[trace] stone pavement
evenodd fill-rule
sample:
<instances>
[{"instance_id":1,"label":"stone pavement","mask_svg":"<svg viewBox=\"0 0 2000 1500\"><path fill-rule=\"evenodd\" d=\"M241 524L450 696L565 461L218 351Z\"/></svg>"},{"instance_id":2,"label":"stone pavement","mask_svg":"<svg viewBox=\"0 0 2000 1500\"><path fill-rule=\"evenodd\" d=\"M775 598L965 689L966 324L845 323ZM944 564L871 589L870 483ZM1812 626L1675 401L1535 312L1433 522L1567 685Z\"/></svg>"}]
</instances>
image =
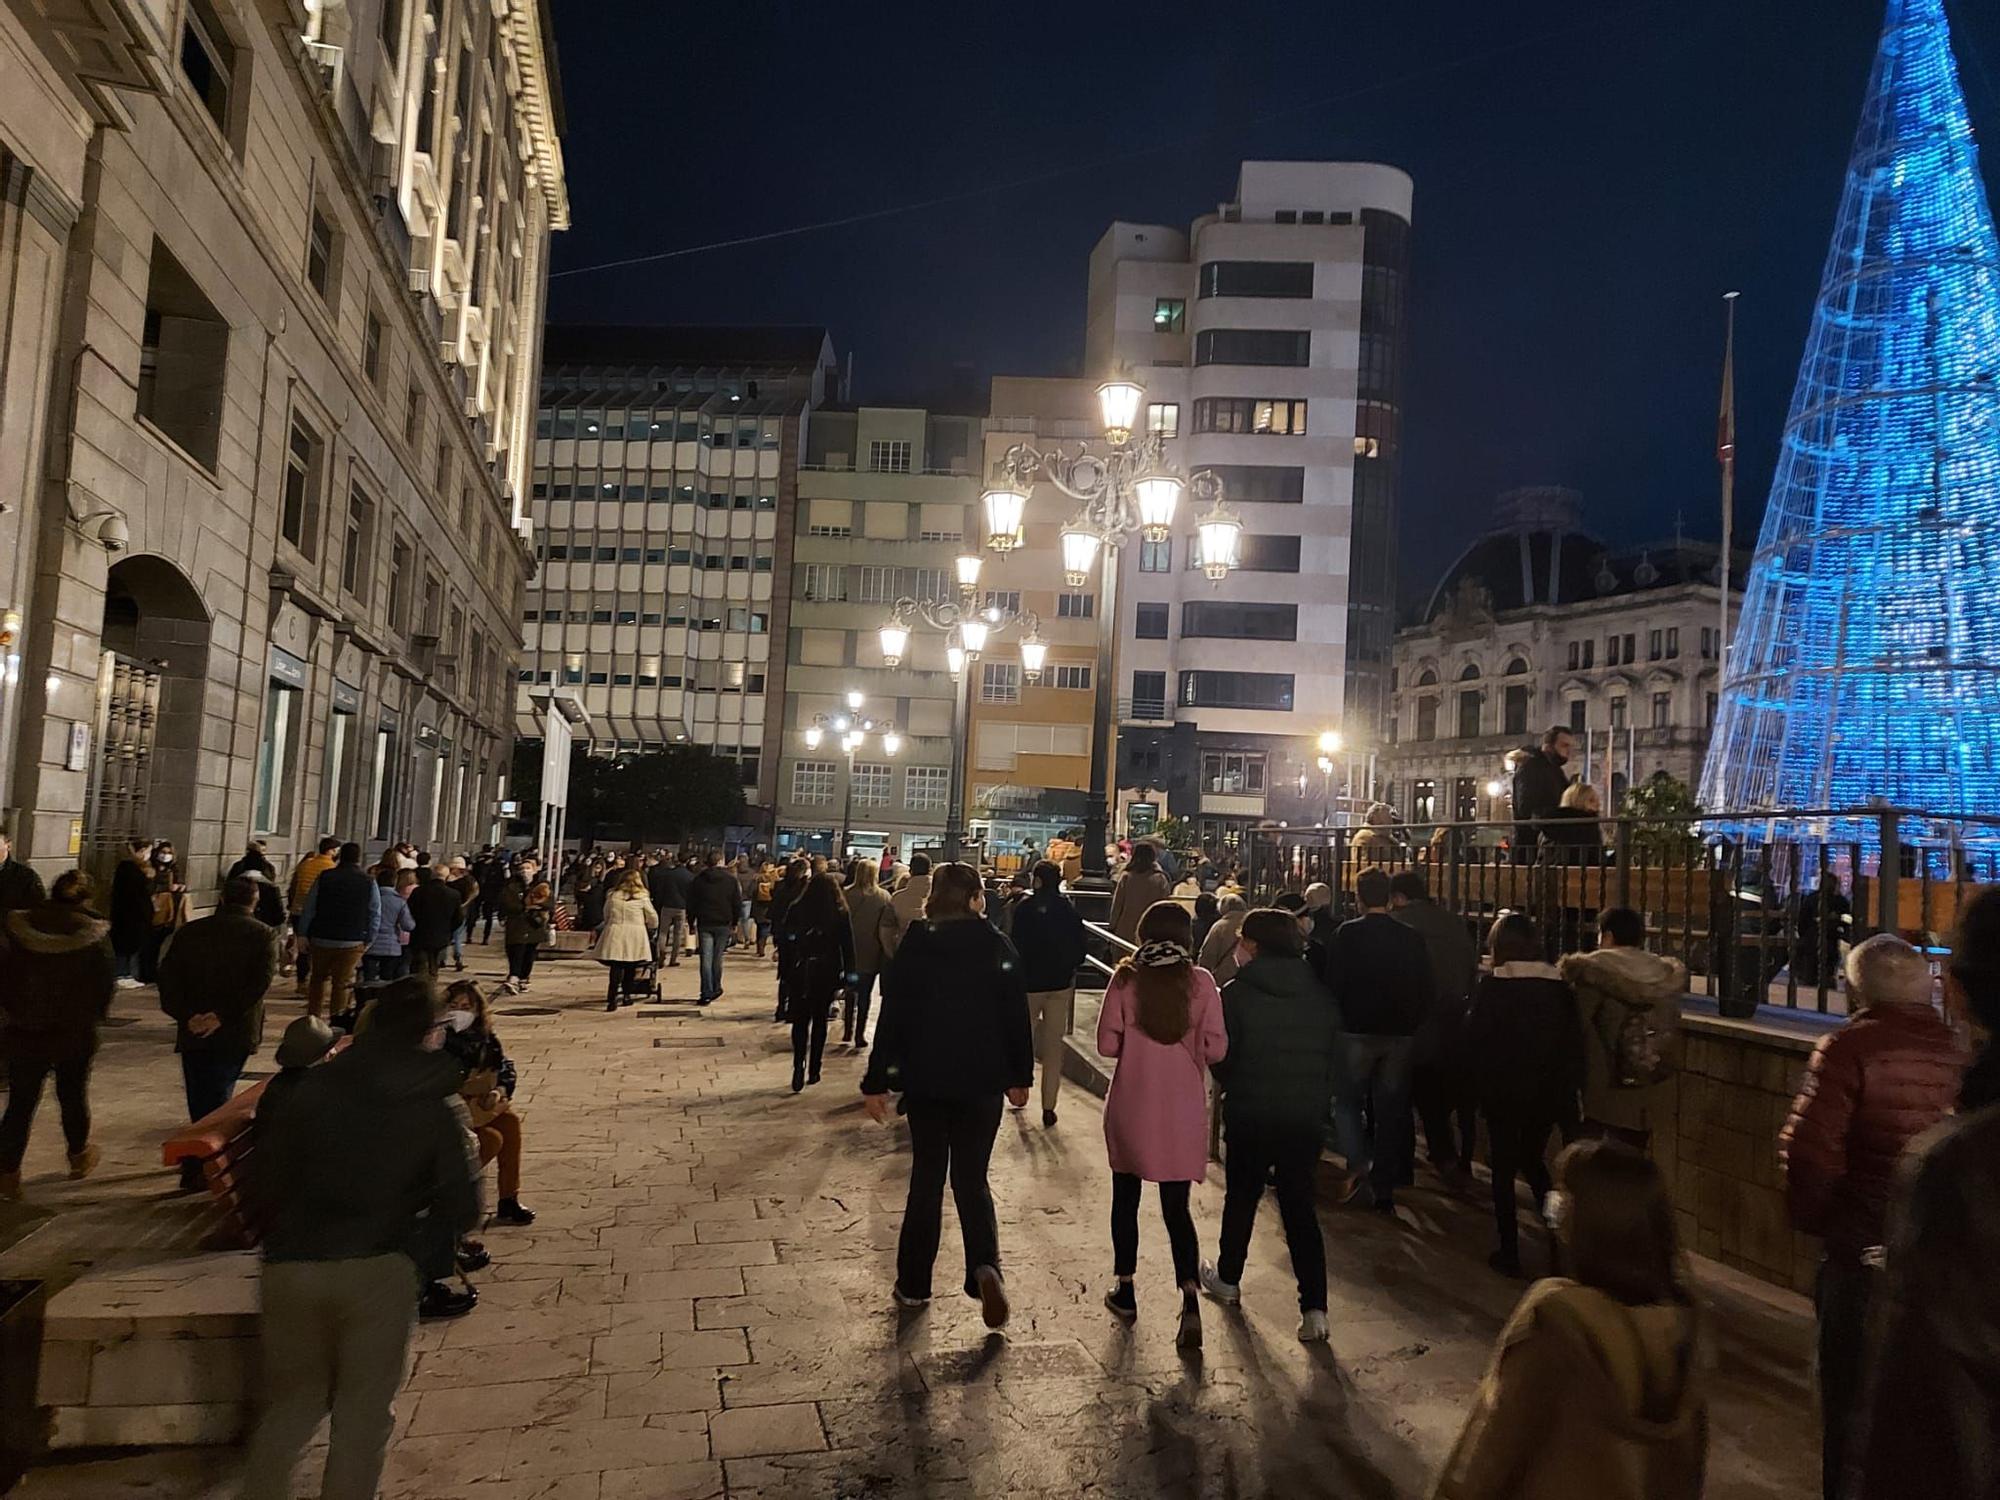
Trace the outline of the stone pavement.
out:
<instances>
[{"instance_id":1,"label":"stone pavement","mask_svg":"<svg viewBox=\"0 0 2000 1500\"><path fill-rule=\"evenodd\" d=\"M501 1032L518 1063L529 1147L523 1198L541 1217L529 1230L490 1229L480 1308L463 1320L420 1328L383 1492L396 1500L695 1500L701 1497L1420 1496L1460 1424L1498 1326L1520 1290L1484 1268L1489 1232L1483 1207L1421 1182L1393 1221L1327 1209L1334 1342L1314 1351L1295 1342L1296 1307L1273 1206L1260 1219L1240 1315L1208 1306L1206 1348L1186 1358L1173 1345L1176 1300L1158 1218L1142 1219L1141 1319L1128 1331L1100 1306L1109 1268L1108 1189L1098 1103L1072 1088L1052 1133L1031 1113L1004 1121L994 1171L1014 1320L1004 1336L986 1334L973 1302L944 1296L923 1313L899 1315L887 1298L908 1160L904 1128L871 1126L857 1105L861 1059L832 1048L823 1085L791 1095L787 1032L771 1026L771 970L746 956L729 960L729 998L709 1011L605 1015L596 964L545 964L528 995L501 1003ZM0 1271L59 1270L107 1251L66 1226L134 1225L154 1258L184 1253L191 1214L147 1152L180 1105L164 1027L148 1017L111 1034L97 1085L107 1170L87 1185L50 1182L61 1148L48 1103L29 1159L29 1193L58 1217L0 1259ZM1817 1486L1805 1305L1726 1274L1703 1276L1716 1342L1712 1498L1804 1497ZM232 1493L233 1451L182 1449L74 1460L34 1470L18 1492L26 1500L218 1500ZM1205 1249L1212 1254L1222 1194L1214 1181L1194 1194ZM956 1284L956 1236L948 1209L939 1290ZM297 1495L317 1494L316 1452L301 1466ZM694 972L668 970L670 995L691 996ZM152 1009L149 990L119 997L124 1014ZM481 971L497 974L497 947L479 952Z\"/></svg>"}]
</instances>

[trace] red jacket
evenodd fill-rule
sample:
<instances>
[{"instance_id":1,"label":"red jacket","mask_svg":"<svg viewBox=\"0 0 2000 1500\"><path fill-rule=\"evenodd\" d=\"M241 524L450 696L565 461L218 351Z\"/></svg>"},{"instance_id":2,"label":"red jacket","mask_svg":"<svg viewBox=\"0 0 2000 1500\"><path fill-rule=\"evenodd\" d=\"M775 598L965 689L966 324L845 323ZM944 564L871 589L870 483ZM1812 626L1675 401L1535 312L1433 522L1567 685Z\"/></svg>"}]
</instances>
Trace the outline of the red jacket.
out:
<instances>
[{"instance_id":1,"label":"red jacket","mask_svg":"<svg viewBox=\"0 0 2000 1500\"><path fill-rule=\"evenodd\" d=\"M1793 1227L1824 1238L1828 1254L1851 1261L1886 1239L1885 1219L1899 1160L1908 1142L1946 1116L1954 1103L1965 1062L1946 1023L1928 1005L1884 1004L1870 1007L1818 1043L1778 1143Z\"/></svg>"}]
</instances>

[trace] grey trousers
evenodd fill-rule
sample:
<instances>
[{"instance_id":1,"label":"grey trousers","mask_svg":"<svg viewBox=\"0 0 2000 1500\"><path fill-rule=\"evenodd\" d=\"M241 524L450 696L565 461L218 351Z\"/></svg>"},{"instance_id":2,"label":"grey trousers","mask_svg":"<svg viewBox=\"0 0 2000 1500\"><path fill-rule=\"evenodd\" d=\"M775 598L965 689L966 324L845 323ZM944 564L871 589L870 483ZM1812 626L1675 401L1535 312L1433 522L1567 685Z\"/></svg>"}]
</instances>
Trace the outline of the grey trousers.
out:
<instances>
[{"instance_id":1,"label":"grey trousers","mask_svg":"<svg viewBox=\"0 0 2000 1500\"><path fill-rule=\"evenodd\" d=\"M677 965L685 952L688 927L686 909L667 909L660 912L656 943L657 961Z\"/></svg>"},{"instance_id":2,"label":"grey trousers","mask_svg":"<svg viewBox=\"0 0 2000 1500\"><path fill-rule=\"evenodd\" d=\"M375 1500L393 1424L393 1400L404 1378L420 1286L416 1265L405 1255L394 1253L352 1260L267 1262L262 1269L262 1380L266 1401L249 1447L241 1500L288 1500L297 1459L325 1417L332 1420L320 1500Z\"/></svg>"},{"instance_id":3,"label":"grey trousers","mask_svg":"<svg viewBox=\"0 0 2000 1500\"><path fill-rule=\"evenodd\" d=\"M1073 988L1054 991L1030 992L1027 997L1034 1034L1035 1051L1039 1070L1042 1109L1053 1111L1058 1101L1063 1071L1064 1039L1071 1025L1075 992Z\"/></svg>"}]
</instances>

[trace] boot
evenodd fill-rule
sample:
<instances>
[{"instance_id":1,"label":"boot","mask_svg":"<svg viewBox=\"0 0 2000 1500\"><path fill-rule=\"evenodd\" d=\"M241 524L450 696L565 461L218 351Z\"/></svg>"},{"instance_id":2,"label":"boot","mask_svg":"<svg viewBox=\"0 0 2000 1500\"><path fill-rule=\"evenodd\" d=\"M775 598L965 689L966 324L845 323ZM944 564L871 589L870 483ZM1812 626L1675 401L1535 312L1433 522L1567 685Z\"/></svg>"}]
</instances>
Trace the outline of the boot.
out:
<instances>
[{"instance_id":1,"label":"boot","mask_svg":"<svg viewBox=\"0 0 2000 1500\"><path fill-rule=\"evenodd\" d=\"M872 1005L872 997L864 997L857 1001L853 1031L853 1044L856 1051L866 1050L868 1046L867 1025Z\"/></svg>"},{"instance_id":2,"label":"boot","mask_svg":"<svg viewBox=\"0 0 2000 1500\"><path fill-rule=\"evenodd\" d=\"M101 1148L95 1145L87 1145L83 1151L68 1155L70 1180L78 1180L88 1177L96 1168L101 1160Z\"/></svg>"}]
</instances>

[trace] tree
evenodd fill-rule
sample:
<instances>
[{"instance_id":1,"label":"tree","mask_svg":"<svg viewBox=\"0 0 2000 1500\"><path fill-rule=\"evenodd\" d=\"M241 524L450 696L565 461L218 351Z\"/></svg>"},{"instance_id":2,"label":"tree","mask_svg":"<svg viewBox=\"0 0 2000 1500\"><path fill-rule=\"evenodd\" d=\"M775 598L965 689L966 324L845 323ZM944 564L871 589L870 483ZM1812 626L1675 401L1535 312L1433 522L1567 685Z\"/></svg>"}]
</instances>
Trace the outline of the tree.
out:
<instances>
[{"instance_id":1,"label":"tree","mask_svg":"<svg viewBox=\"0 0 2000 1500\"><path fill-rule=\"evenodd\" d=\"M608 835L627 840L672 841L702 831L719 830L740 817L746 805L736 762L698 745L680 744L617 756L591 756L578 746L571 759L567 832L572 838L595 838ZM517 741L511 785L525 809L539 804L541 794L542 749L539 742Z\"/></svg>"},{"instance_id":2,"label":"tree","mask_svg":"<svg viewBox=\"0 0 2000 1500\"><path fill-rule=\"evenodd\" d=\"M1656 863L1685 863L1700 846L1695 823L1703 810L1688 784L1662 770L1626 792L1620 816L1634 821L1627 838L1633 855L1643 855Z\"/></svg>"}]
</instances>

